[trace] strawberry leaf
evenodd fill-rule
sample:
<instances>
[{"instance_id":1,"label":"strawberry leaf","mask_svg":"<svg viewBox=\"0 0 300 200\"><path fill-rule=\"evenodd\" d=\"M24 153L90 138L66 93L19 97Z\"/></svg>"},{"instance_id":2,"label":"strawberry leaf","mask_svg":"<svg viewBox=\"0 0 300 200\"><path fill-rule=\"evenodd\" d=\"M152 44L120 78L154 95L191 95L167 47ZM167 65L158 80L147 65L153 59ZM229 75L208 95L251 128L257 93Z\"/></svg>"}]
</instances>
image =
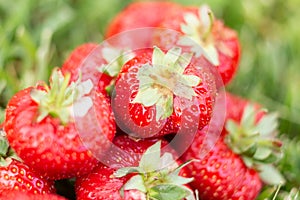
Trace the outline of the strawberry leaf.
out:
<instances>
[{"instance_id":1,"label":"strawberry leaf","mask_svg":"<svg viewBox=\"0 0 300 200\"><path fill-rule=\"evenodd\" d=\"M123 177L129 174L134 173L146 173L139 167L124 167L126 168L121 168L117 170L114 174L114 176L118 178Z\"/></svg>"},{"instance_id":2,"label":"strawberry leaf","mask_svg":"<svg viewBox=\"0 0 300 200\"><path fill-rule=\"evenodd\" d=\"M1 128L0 130L0 166L5 167L9 165L12 161L12 159L17 160L21 162L23 161L17 156L17 155L13 149L9 146L9 142L7 140L5 130L4 132Z\"/></svg>"},{"instance_id":3,"label":"strawberry leaf","mask_svg":"<svg viewBox=\"0 0 300 200\"><path fill-rule=\"evenodd\" d=\"M193 178L187 178L176 175L172 175L172 174L167 177L167 182L170 183L177 185L182 185L187 184L193 181L195 179Z\"/></svg>"},{"instance_id":4,"label":"strawberry leaf","mask_svg":"<svg viewBox=\"0 0 300 200\"><path fill-rule=\"evenodd\" d=\"M7 154L9 147L9 145L7 139L5 137L5 132L2 130L0 130L0 158L3 157L5 157Z\"/></svg>"},{"instance_id":5,"label":"strawberry leaf","mask_svg":"<svg viewBox=\"0 0 300 200\"><path fill-rule=\"evenodd\" d=\"M180 200L185 198L190 193L186 189L176 185L170 184L160 184L162 185L157 185L151 188L149 192L149 196L150 195L152 199L163 200Z\"/></svg>"},{"instance_id":6,"label":"strawberry leaf","mask_svg":"<svg viewBox=\"0 0 300 200\"><path fill-rule=\"evenodd\" d=\"M103 64L102 66L98 68L99 71L108 75L111 77L116 77L119 73L121 68L124 64L135 56L136 55L132 52L125 49L113 48L115 47L107 46L109 47L104 47L102 50L102 55L107 64Z\"/></svg>"},{"instance_id":7,"label":"strawberry leaf","mask_svg":"<svg viewBox=\"0 0 300 200\"><path fill-rule=\"evenodd\" d=\"M161 141L159 141L153 145L149 147L143 155L140 161L139 166L142 169L146 172L149 172L159 170L160 166L160 157Z\"/></svg>"},{"instance_id":8,"label":"strawberry leaf","mask_svg":"<svg viewBox=\"0 0 300 200\"><path fill-rule=\"evenodd\" d=\"M171 153L165 152L167 153L164 153L160 160L160 169L167 168L165 167L170 167L170 165L172 165L177 166L174 168L178 167L176 162L175 162Z\"/></svg>"},{"instance_id":9,"label":"strawberry leaf","mask_svg":"<svg viewBox=\"0 0 300 200\"><path fill-rule=\"evenodd\" d=\"M135 189L140 191L144 193L148 192L147 191L146 186L145 188L143 177L140 175L136 175L132 177L126 182L126 184L124 186L124 190L133 190Z\"/></svg>"},{"instance_id":10,"label":"strawberry leaf","mask_svg":"<svg viewBox=\"0 0 300 200\"><path fill-rule=\"evenodd\" d=\"M270 165L261 165L259 168L259 173L260 177L263 181L265 183L271 185L283 185L285 183L285 179L284 178L281 174L274 166Z\"/></svg>"},{"instance_id":11,"label":"strawberry leaf","mask_svg":"<svg viewBox=\"0 0 300 200\"><path fill-rule=\"evenodd\" d=\"M182 169L188 165L192 162L198 162L198 160L189 160L183 163L174 170L171 174L174 175L179 175L181 169Z\"/></svg>"}]
</instances>

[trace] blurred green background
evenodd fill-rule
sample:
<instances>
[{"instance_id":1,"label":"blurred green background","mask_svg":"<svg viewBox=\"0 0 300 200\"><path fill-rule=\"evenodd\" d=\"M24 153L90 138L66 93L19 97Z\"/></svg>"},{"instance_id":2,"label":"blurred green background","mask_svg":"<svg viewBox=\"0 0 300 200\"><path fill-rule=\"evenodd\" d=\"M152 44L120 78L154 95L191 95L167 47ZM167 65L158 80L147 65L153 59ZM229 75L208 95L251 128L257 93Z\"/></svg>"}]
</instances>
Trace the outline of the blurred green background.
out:
<instances>
[{"instance_id":1,"label":"blurred green background","mask_svg":"<svg viewBox=\"0 0 300 200\"><path fill-rule=\"evenodd\" d=\"M260 103L270 110L279 112L281 118L280 129L286 141L286 151L290 151L291 155L285 159L294 164L290 167L293 172L300 175L300 151L297 147L299 143L300 123L300 30L299 22L300 18L300 0L237 0L233 1L215 0L202 1L198 0L177 0L175 1L187 5L200 5L204 3L210 5L216 16L223 19L228 26L234 28L239 34L242 46L242 57L240 67L237 75L233 82L228 86L228 90L235 93ZM8 100L19 90L34 84L39 80L48 80L49 73L54 66L60 66L73 48L80 44L87 42L93 42L100 43L103 38L103 34L107 25L114 15L132 1L126 0L20 0L9 1L5 0L0 0L0 122L3 121L3 113ZM282 163L282 168L286 167L287 163ZM295 154L295 149L298 149L299 154ZM295 183L299 185L300 181Z\"/></svg>"}]
</instances>

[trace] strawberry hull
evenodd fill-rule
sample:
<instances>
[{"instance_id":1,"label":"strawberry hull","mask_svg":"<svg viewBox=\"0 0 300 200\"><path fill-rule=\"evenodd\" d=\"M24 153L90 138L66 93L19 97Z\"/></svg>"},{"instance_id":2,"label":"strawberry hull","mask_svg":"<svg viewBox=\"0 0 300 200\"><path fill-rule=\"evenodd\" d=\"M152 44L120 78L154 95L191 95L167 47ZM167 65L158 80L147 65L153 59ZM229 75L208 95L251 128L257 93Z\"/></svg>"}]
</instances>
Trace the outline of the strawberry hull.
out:
<instances>
[{"instance_id":1,"label":"strawberry hull","mask_svg":"<svg viewBox=\"0 0 300 200\"><path fill-rule=\"evenodd\" d=\"M215 79L210 69L210 65L204 66L196 66L192 63L187 66L182 75L175 75L178 77L182 76L191 77L201 81L189 90L194 96L190 99L184 96L180 96L170 93L170 87L166 86L167 95L162 95L162 98L170 98L172 105L169 116L163 119L157 119L158 111L156 105L145 105L142 103L133 103L139 95L140 89L144 78L139 79L139 71L146 70L162 70L161 76L164 76L164 70L169 74L167 65L153 65L159 68L151 67L151 63L154 59L156 47L137 52L135 57L127 62L122 68L118 77L117 77L115 89L112 96L112 106L118 126L125 132L134 136L143 138L152 137L156 137L179 132L183 129L187 130L189 128L195 132L198 128L200 130L209 123L212 113L215 100L215 95L217 91ZM180 91L183 86L179 84L171 78L157 77L164 80L166 85L174 85L174 90ZM143 89L150 89L160 84L154 83L148 87ZM159 88L160 91L164 92L164 89ZM147 77L156 77L151 75ZM149 98L145 95L145 99Z\"/></svg>"},{"instance_id":2,"label":"strawberry hull","mask_svg":"<svg viewBox=\"0 0 300 200\"><path fill-rule=\"evenodd\" d=\"M157 31L154 35L153 43L164 49L168 49L176 45L181 47L189 52L193 51L197 54L203 54L209 62L215 65L223 81L224 85L228 84L234 76L237 70L241 53L239 41L235 31L225 26L221 20L211 18L210 27L205 27L206 21L199 16L203 14L201 10L204 6L199 8L195 7L183 7L179 10L173 12L169 12L168 15L161 23L158 27L161 28L166 28ZM210 9L208 13L212 15ZM194 20L200 20L196 23ZM194 32L189 33L192 29ZM185 42L183 42L183 38L185 38ZM179 33L174 34L175 31Z\"/></svg>"}]
</instances>

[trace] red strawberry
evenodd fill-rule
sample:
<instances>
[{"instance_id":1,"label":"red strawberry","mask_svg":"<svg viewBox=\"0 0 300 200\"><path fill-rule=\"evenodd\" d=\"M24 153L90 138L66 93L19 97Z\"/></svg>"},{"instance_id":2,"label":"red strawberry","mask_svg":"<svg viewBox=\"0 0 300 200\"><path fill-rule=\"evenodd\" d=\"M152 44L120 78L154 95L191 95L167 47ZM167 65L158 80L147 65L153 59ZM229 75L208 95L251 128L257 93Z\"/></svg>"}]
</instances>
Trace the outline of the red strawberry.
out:
<instances>
[{"instance_id":1,"label":"red strawberry","mask_svg":"<svg viewBox=\"0 0 300 200\"><path fill-rule=\"evenodd\" d=\"M114 139L114 144L123 150L117 153L111 152L110 155L116 157L111 160L116 163L113 167L122 167L117 170L101 164L90 174L77 180L76 185L77 199L118 200L124 199L129 200L141 199L139 200L154 199L158 199L159 195L164 195L170 199L178 200L188 196L193 199L191 190L183 185L191 181L193 179L183 178L178 175L184 165L174 170L176 163L172 158L173 150L168 151L160 158L160 142L153 144L154 141L158 141L158 139L146 140L134 140L126 136L119 136ZM167 141L162 141L163 146L167 144Z\"/></svg>"},{"instance_id":2,"label":"red strawberry","mask_svg":"<svg viewBox=\"0 0 300 200\"><path fill-rule=\"evenodd\" d=\"M0 131L0 194L3 194L5 190L20 190L25 191L31 193L39 194L50 193L55 191L53 182L45 180L23 163L22 163L18 157L9 145L5 137L5 133L2 131Z\"/></svg>"},{"instance_id":3,"label":"red strawberry","mask_svg":"<svg viewBox=\"0 0 300 200\"><path fill-rule=\"evenodd\" d=\"M203 151L206 146L204 142L209 142L209 135L205 135L205 130L199 132L188 150L183 156L183 160L198 159L198 163L194 162L187 167L188 171L188 175L193 175L195 179L191 184L194 189L198 189L200 198L208 200L230 199L235 200L241 199L248 200L254 200L257 196L262 186L262 182L277 185L285 182L280 174L271 164L277 160L280 153L280 142L274 138L277 132L276 130L277 126L276 115L271 113L262 117L260 121L256 124L255 119L258 112L252 105L247 105L240 121L236 122L229 119L226 122L226 127L228 134L224 139L220 138L214 146L212 150L203 157Z\"/></svg>"},{"instance_id":4,"label":"red strawberry","mask_svg":"<svg viewBox=\"0 0 300 200\"><path fill-rule=\"evenodd\" d=\"M11 145L26 164L38 172L45 177L52 179L59 179L82 175L91 171L97 163L97 159L94 156L98 158L107 150L109 143L113 138L115 133L115 126L113 117L108 100L103 94L93 89L93 85L90 81L70 83L68 74L64 77L57 68L53 73L50 82L50 87L42 85L25 89L17 93L8 103L4 128L7 134L7 137Z\"/></svg>"},{"instance_id":5,"label":"red strawberry","mask_svg":"<svg viewBox=\"0 0 300 200\"><path fill-rule=\"evenodd\" d=\"M138 137L146 137L159 136L171 133L175 133L181 130L192 131L202 128L209 123L215 99L216 89L213 75L210 72L208 66L196 66L190 63L191 55L186 53L181 55L181 48L173 48L166 53L156 47L136 52L136 56L123 66L117 79L114 94L112 98L112 105L116 120L123 131Z\"/></svg>"},{"instance_id":6,"label":"red strawberry","mask_svg":"<svg viewBox=\"0 0 300 200\"><path fill-rule=\"evenodd\" d=\"M98 77L100 72L94 68L84 68L87 69L83 71L79 71L82 69L79 68L80 66L91 53L96 49L98 45L94 43L85 43L75 48L71 53L62 66L62 73L65 74L70 73L71 75L71 81L75 81L78 80L79 76L80 75L84 77L88 76L87 77L87 79L92 78L96 78ZM94 80L93 83L97 82L99 80Z\"/></svg>"},{"instance_id":7,"label":"red strawberry","mask_svg":"<svg viewBox=\"0 0 300 200\"><path fill-rule=\"evenodd\" d=\"M119 33L130 30L139 28L148 27L157 27L164 18L166 14L171 10L176 9L179 7L177 4L169 2L136 2L131 4L122 11L114 18L110 24L107 29L106 36L107 38Z\"/></svg>"},{"instance_id":8,"label":"red strawberry","mask_svg":"<svg viewBox=\"0 0 300 200\"><path fill-rule=\"evenodd\" d=\"M173 47L175 45L182 47L187 47L189 51L195 52L196 56L198 58L202 55L214 65L215 65L223 80L224 84L226 84L233 78L238 66L240 55L240 44L237 35L235 31L227 27L219 19L215 19L210 9L206 6L202 6L199 8L193 7L183 8L174 12L170 12L161 23L159 27L168 29L164 30L159 30L155 35L154 43L160 47L168 49ZM194 60L197 64L197 59ZM176 31L170 31L169 29Z\"/></svg>"},{"instance_id":9,"label":"red strawberry","mask_svg":"<svg viewBox=\"0 0 300 200\"><path fill-rule=\"evenodd\" d=\"M80 76L81 81L92 80L93 84L98 86L100 91L106 94L107 87L111 86L114 82L114 79L117 75L121 67L126 61L133 56L127 51L123 56L125 50L121 50L121 48L113 47L111 45L107 45L103 44L99 45L92 43L87 43L79 46L73 50L62 66L62 70L63 74L71 73L71 81L77 81Z\"/></svg>"},{"instance_id":10,"label":"red strawberry","mask_svg":"<svg viewBox=\"0 0 300 200\"><path fill-rule=\"evenodd\" d=\"M266 113L265 111L261 110L261 105L249 101L249 100L241 98L242 97L236 96L227 92L226 95L226 120L230 119L236 121L236 122L240 122L242 118L245 108L249 105L253 104L255 109L256 112L257 110L257 114L255 118L255 121L258 122Z\"/></svg>"},{"instance_id":11,"label":"red strawberry","mask_svg":"<svg viewBox=\"0 0 300 200\"><path fill-rule=\"evenodd\" d=\"M252 169L247 168L240 157L232 152L221 140L217 142L212 150L203 158L199 157L198 153L200 150L204 137L199 132L190 148L185 154L183 159L189 159L193 158L201 160L199 162L191 163L188 167L189 175L192 174L195 179L191 184L193 188L198 189L200 198L206 200L233 199L231 200L240 199L245 199L254 200L261 188L262 184L257 173ZM237 193L242 193L237 197Z\"/></svg>"},{"instance_id":12,"label":"red strawberry","mask_svg":"<svg viewBox=\"0 0 300 200\"><path fill-rule=\"evenodd\" d=\"M123 185L128 181L128 178L124 177L120 178L114 178L113 174L114 174L115 170L104 165L100 164L93 172L86 176L82 178L77 180L76 185L76 193L77 199L84 199L89 200L87 199L108 200L121 200L120 190ZM140 198L141 200L144 198ZM141 191L140 194L142 194Z\"/></svg>"},{"instance_id":13,"label":"red strawberry","mask_svg":"<svg viewBox=\"0 0 300 200\"><path fill-rule=\"evenodd\" d=\"M53 194L34 194L18 191L9 191L9 190L0 194L0 200L66 200L66 199L60 196Z\"/></svg>"}]
</instances>

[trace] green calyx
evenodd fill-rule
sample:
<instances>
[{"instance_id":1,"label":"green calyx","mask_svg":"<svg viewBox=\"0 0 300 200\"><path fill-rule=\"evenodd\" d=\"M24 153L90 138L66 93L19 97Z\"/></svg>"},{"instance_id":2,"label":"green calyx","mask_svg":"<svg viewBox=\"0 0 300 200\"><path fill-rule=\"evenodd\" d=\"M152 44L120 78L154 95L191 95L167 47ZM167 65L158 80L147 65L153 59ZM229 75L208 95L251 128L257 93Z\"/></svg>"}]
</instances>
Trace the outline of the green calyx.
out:
<instances>
[{"instance_id":1,"label":"green calyx","mask_svg":"<svg viewBox=\"0 0 300 200\"><path fill-rule=\"evenodd\" d=\"M31 90L31 96L32 100L39 104L39 113L36 120L38 122L42 121L45 117L49 116L56 117L60 119L62 124L67 124L71 119L71 115L73 114L77 116L84 116L87 112L93 105L91 98L85 95L90 93L93 87L93 83L89 80L80 83L80 78L75 82L71 82L69 85L70 79L70 74L63 75L58 68L53 71L51 76L50 83L50 87L44 84L44 90L35 89Z\"/></svg>"},{"instance_id":2,"label":"green calyx","mask_svg":"<svg viewBox=\"0 0 300 200\"><path fill-rule=\"evenodd\" d=\"M134 57L135 55L134 53L125 49L115 48L116 47L107 46L102 49L102 56L106 62L108 64L104 64L102 65L97 69L101 72L110 76L111 77L117 77L123 65ZM115 79L113 79L109 85L105 88L108 94L110 95L110 94L113 89L115 83Z\"/></svg>"},{"instance_id":3,"label":"green calyx","mask_svg":"<svg viewBox=\"0 0 300 200\"><path fill-rule=\"evenodd\" d=\"M20 161L22 161L21 160L17 155L14 150L10 147L6 137L6 133L1 129L0 130L0 167L5 167L9 165L12 161L12 159L14 159Z\"/></svg>"},{"instance_id":4,"label":"green calyx","mask_svg":"<svg viewBox=\"0 0 300 200\"><path fill-rule=\"evenodd\" d=\"M277 114L275 113L265 114L256 124L256 114L261 111L256 111L254 105L247 105L244 110L244 111L240 124L232 120L228 120L226 124L226 129L228 133L225 139L225 141L230 148L237 154L241 155L243 160L247 167L255 169L260 172L260 176L263 181L268 184L275 185L284 183L284 179L279 172L272 164L278 161L281 156L281 149L282 143L276 138L277 134L278 123Z\"/></svg>"},{"instance_id":5,"label":"green calyx","mask_svg":"<svg viewBox=\"0 0 300 200\"><path fill-rule=\"evenodd\" d=\"M124 196L124 190L138 190L146 195L146 200L179 200L184 199L191 200L195 200L195 198L192 190L184 185L194 180L191 178L186 178L179 175L180 170L187 165L193 161L189 161L179 166L178 167L176 163L173 159L172 154L166 153L162 156L160 156L161 152L161 142L159 141L147 149L147 151L143 155L141 159L138 167L130 167L122 168L118 170L113 175L118 178L123 177L129 174L136 174L130 178L121 189L120 192L121 196Z\"/></svg>"},{"instance_id":6,"label":"green calyx","mask_svg":"<svg viewBox=\"0 0 300 200\"><path fill-rule=\"evenodd\" d=\"M166 54L161 50L157 47L154 47L152 58L152 62L144 64L139 70L137 76L139 83L139 89L137 94L132 103L140 103L147 107L155 105L156 107L156 120L164 119L168 117L172 114L173 110L173 101L174 95L185 98L190 99L194 96L197 96L193 88L201 82L200 78L194 75L188 75L183 73L185 69L191 61L192 55L185 53L181 54L181 48L176 47L169 50Z\"/></svg>"},{"instance_id":7,"label":"green calyx","mask_svg":"<svg viewBox=\"0 0 300 200\"><path fill-rule=\"evenodd\" d=\"M204 55L210 62L216 66L220 65L219 64L219 58L217 50L214 43L214 39L212 34L212 30L214 22L214 16L212 12L208 6L206 5L200 7L198 11L198 15L192 13L188 13L184 15L184 20L185 22L181 24L181 31L183 32L184 36L181 37L178 42L178 45L186 46L190 46L192 51L194 52L197 57Z\"/></svg>"}]
</instances>

